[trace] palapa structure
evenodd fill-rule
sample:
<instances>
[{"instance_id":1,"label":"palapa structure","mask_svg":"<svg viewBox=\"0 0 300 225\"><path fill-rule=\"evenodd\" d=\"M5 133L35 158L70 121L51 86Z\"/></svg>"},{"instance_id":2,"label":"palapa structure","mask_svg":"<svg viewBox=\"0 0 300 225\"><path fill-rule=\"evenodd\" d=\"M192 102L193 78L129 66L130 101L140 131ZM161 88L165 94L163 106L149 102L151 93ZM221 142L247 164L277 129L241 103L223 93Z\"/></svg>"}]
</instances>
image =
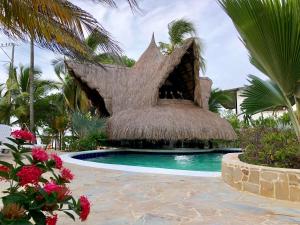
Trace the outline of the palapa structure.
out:
<instances>
[{"instance_id":1,"label":"palapa structure","mask_svg":"<svg viewBox=\"0 0 300 225\"><path fill-rule=\"evenodd\" d=\"M80 63L68 60L67 65L71 74L78 80L91 100L98 108L102 115L109 117L107 127L109 139L114 140L167 140L171 141L180 140L210 140L214 139L223 140L232 140L236 138L236 134L229 123L218 115L208 110L208 101L210 94L212 82L209 78L203 77L199 78L199 57L197 44L195 39L191 38L186 40L182 46L175 49L171 55L163 55L160 51L156 44L153 35L150 45L133 67L129 68L123 66L113 65L105 65L101 66L85 63Z\"/></svg>"}]
</instances>

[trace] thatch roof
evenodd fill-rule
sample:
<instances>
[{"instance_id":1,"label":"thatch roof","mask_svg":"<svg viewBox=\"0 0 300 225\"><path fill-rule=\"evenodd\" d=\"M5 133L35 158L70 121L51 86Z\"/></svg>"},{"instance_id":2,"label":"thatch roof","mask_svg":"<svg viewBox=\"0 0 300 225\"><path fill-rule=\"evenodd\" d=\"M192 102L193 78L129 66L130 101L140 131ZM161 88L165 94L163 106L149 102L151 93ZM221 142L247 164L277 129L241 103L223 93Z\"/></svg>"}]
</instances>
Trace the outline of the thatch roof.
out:
<instances>
[{"instance_id":1,"label":"thatch roof","mask_svg":"<svg viewBox=\"0 0 300 225\"><path fill-rule=\"evenodd\" d=\"M199 65L198 48L195 39L191 38L186 41L180 48L176 48L172 54L167 56L162 54L157 46L153 36L151 42L147 49L142 55L133 68L127 68L122 66L110 65L105 65L101 66L74 62L67 62L70 73L81 83L93 102L97 104L100 111L110 115L108 122L108 132L110 139L142 139L161 140L212 139L224 139L228 140L237 138L233 130L226 120L222 119L218 115L208 111L208 101L210 94L212 81L207 78L199 78Z\"/></svg>"}]
</instances>

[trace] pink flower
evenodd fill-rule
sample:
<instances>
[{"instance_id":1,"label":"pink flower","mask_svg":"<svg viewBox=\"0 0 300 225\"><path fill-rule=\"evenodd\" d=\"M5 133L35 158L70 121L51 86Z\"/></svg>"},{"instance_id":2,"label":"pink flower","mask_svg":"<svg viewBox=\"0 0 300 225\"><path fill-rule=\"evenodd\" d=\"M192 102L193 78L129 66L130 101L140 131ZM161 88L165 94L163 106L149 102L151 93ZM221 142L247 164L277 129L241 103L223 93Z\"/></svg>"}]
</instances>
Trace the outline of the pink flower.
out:
<instances>
[{"instance_id":1,"label":"pink flower","mask_svg":"<svg viewBox=\"0 0 300 225\"><path fill-rule=\"evenodd\" d=\"M86 196L81 196L79 200L80 206L80 213L79 218L80 216L81 221L85 221L87 218L90 212L90 203Z\"/></svg>"},{"instance_id":2,"label":"pink flower","mask_svg":"<svg viewBox=\"0 0 300 225\"><path fill-rule=\"evenodd\" d=\"M56 225L58 217L56 214L55 215L51 217L47 217L46 220L46 225Z\"/></svg>"},{"instance_id":3,"label":"pink flower","mask_svg":"<svg viewBox=\"0 0 300 225\"><path fill-rule=\"evenodd\" d=\"M50 183L46 183L44 187L45 192L47 192L49 194L56 191L57 190L59 186L55 183L53 182L48 182Z\"/></svg>"},{"instance_id":4,"label":"pink flower","mask_svg":"<svg viewBox=\"0 0 300 225\"><path fill-rule=\"evenodd\" d=\"M48 182L50 183L46 183L44 187L44 191L49 194L54 193L56 193L57 199L59 201L63 201L66 197L70 196L71 192L70 191L66 186L62 185L58 185L53 182Z\"/></svg>"},{"instance_id":5,"label":"pink flower","mask_svg":"<svg viewBox=\"0 0 300 225\"><path fill-rule=\"evenodd\" d=\"M28 166L23 166L20 171L16 174L19 178L19 183L20 181L21 186L24 186L28 184L36 184L38 183L41 176L43 172L42 171L42 170L34 165L30 165Z\"/></svg>"},{"instance_id":6,"label":"pink flower","mask_svg":"<svg viewBox=\"0 0 300 225\"><path fill-rule=\"evenodd\" d=\"M61 173L62 179L68 182L71 182L69 181L73 180L74 176L69 169L65 168L64 167L61 171Z\"/></svg>"},{"instance_id":7,"label":"pink flower","mask_svg":"<svg viewBox=\"0 0 300 225\"><path fill-rule=\"evenodd\" d=\"M30 132L26 130L16 130L12 132L11 131L11 136L17 139L21 139L25 141L34 142L36 139L34 135Z\"/></svg>"},{"instance_id":8,"label":"pink flower","mask_svg":"<svg viewBox=\"0 0 300 225\"><path fill-rule=\"evenodd\" d=\"M53 153L53 154L50 155L51 159L55 161L55 166L57 169L61 169L62 168L62 164L63 164L62 160L58 155Z\"/></svg>"},{"instance_id":9,"label":"pink flower","mask_svg":"<svg viewBox=\"0 0 300 225\"><path fill-rule=\"evenodd\" d=\"M34 160L35 158L35 160L43 162L48 160L48 155L45 150L39 147L34 147L32 150L32 156Z\"/></svg>"}]
</instances>

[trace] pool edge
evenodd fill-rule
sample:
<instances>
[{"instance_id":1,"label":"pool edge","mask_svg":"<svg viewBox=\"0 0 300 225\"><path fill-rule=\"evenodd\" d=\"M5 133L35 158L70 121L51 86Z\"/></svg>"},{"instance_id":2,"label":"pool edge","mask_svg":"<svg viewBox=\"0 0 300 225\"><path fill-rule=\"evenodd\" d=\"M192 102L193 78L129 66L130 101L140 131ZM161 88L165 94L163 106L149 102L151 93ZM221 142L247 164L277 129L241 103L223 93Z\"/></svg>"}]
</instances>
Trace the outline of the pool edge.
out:
<instances>
[{"instance_id":1,"label":"pool edge","mask_svg":"<svg viewBox=\"0 0 300 225\"><path fill-rule=\"evenodd\" d=\"M93 150L89 151L75 152L63 154L60 156L65 163L69 163L77 165L95 168L104 169L114 170L127 172L144 173L154 174L171 175L185 176L202 177L221 177L221 172L199 171L179 170L173 169L155 168L151 167L131 166L125 165L109 164L101 163L86 161L78 159L73 158L73 156L90 153L105 152L112 152L121 151L116 149L117 150Z\"/></svg>"}]
</instances>

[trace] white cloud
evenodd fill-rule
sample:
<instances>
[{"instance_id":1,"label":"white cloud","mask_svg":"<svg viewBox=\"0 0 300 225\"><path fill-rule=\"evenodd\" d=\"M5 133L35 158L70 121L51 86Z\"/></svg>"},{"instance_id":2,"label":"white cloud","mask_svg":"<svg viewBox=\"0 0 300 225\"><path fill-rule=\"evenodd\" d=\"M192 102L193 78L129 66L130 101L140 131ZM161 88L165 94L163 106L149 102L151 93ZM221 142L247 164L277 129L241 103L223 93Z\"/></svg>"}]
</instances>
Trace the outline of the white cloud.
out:
<instances>
[{"instance_id":1,"label":"white cloud","mask_svg":"<svg viewBox=\"0 0 300 225\"><path fill-rule=\"evenodd\" d=\"M174 19L182 18L186 18L194 22L196 26L198 34L202 39L205 45L205 56L207 63L207 74L213 81L215 87L226 88L231 88L244 85L246 82L246 76L251 73L261 75L249 62L246 50L238 38L238 35L228 16L222 10L215 0L172 0L140 1L140 5L143 10L143 14L132 13L126 1L117 1L120 3L118 9L113 9L87 1L73 0L73 2L91 13L112 35L120 44L126 54L130 57L137 59L147 47L151 38L152 32L155 32L156 41L168 41L167 24ZM45 78L56 79L50 62L56 55L46 50L36 49L36 64L42 68ZM29 61L29 50L28 45L23 44L16 48L16 61L27 65ZM0 82L4 80L3 73L3 67L1 71ZM2 53L0 60L4 57Z\"/></svg>"}]
</instances>

